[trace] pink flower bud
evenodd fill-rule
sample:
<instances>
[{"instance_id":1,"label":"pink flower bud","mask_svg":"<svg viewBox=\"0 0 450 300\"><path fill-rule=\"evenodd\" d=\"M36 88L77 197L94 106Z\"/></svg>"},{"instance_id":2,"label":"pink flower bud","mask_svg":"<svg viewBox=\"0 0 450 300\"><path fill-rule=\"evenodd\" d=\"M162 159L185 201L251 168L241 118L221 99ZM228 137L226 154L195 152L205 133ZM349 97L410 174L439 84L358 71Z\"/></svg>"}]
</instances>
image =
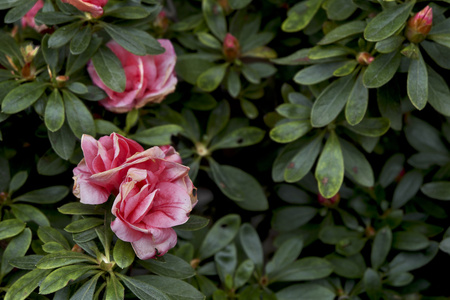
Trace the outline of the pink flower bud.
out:
<instances>
[{"instance_id":1,"label":"pink flower bud","mask_svg":"<svg viewBox=\"0 0 450 300\"><path fill-rule=\"evenodd\" d=\"M332 207L337 206L340 200L340 194L338 193L332 197L331 198L327 198L323 197L319 192L318 197L318 202L322 205L326 207Z\"/></svg>"},{"instance_id":2,"label":"pink flower bud","mask_svg":"<svg viewBox=\"0 0 450 300\"><path fill-rule=\"evenodd\" d=\"M236 37L235 37L229 33L227 33L223 43L223 53L225 56L227 61L232 61L239 57L240 57L240 46L239 42Z\"/></svg>"},{"instance_id":3,"label":"pink flower bud","mask_svg":"<svg viewBox=\"0 0 450 300\"><path fill-rule=\"evenodd\" d=\"M409 19L405 33L408 40L414 43L419 43L425 39L427 35L430 31L432 26L432 18L433 20L432 7L426 6L425 8Z\"/></svg>"},{"instance_id":4,"label":"pink flower bud","mask_svg":"<svg viewBox=\"0 0 450 300\"><path fill-rule=\"evenodd\" d=\"M94 18L97 18L103 15L103 7L107 4L108 0L60 0L64 3L68 3L74 6L81 11L90 13Z\"/></svg>"},{"instance_id":5,"label":"pink flower bud","mask_svg":"<svg viewBox=\"0 0 450 300\"><path fill-rule=\"evenodd\" d=\"M357 59L358 63L361 65L367 66L368 65L374 61L374 57L372 56L367 52L360 52L359 54L358 52Z\"/></svg>"}]
</instances>

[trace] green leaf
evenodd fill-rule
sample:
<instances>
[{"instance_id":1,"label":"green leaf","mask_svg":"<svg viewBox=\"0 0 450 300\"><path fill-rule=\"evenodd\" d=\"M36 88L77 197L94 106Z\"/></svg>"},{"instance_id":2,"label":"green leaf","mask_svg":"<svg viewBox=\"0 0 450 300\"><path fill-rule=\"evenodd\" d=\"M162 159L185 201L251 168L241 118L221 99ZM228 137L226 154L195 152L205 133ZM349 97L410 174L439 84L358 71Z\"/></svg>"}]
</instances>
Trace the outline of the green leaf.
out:
<instances>
[{"instance_id":1,"label":"green leaf","mask_svg":"<svg viewBox=\"0 0 450 300\"><path fill-rule=\"evenodd\" d=\"M94 66L96 72L102 81L106 86L114 91L118 92L122 92L125 90L126 82L126 77L121 62L113 52L109 48L102 46L98 50L92 57L92 62Z\"/></svg>"},{"instance_id":2,"label":"green leaf","mask_svg":"<svg viewBox=\"0 0 450 300\"><path fill-rule=\"evenodd\" d=\"M78 19L77 17L72 15L68 15L64 13L55 11L49 12L43 12L41 9L35 16L35 22L41 23L47 25L57 25L59 24L66 23L74 21Z\"/></svg>"},{"instance_id":3,"label":"green leaf","mask_svg":"<svg viewBox=\"0 0 450 300\"><path fill-rule=\"evenodd\" d=\"M148 145L155 146L166 145L171 143L171 137L178 134L184 130L181 126L172 124L167 125L162 125L140 131L130 137L131 138L141 143Z\"/></svg>"},{"instance_id":4,"label":"green leaf","mask_svg":"<svg viewBox=\"0 0 450 300\"><path fill-rule=\"evenodd\" d=\"M399 250L416 251L424 249L429 246L430 242L426 236L417 232L407 231L402 232L395 232L393 235L393 240L392 247Z\"/></svg>"},{"instance_id":5,"label":"green leaf","mask_svg":"<svg viewBox=\"0 0 450 300\"><path fill-rule=\"evenodd\" d=\"M392 240L393 238L391 229L387 226L386 226L377 231L374 239L372 247L371 258L371 264L374 269L378 269L382 266L385 261L388 254L391 248Z\"/></svg>"},{"instance_id":6,"label":"green leaf","mask_svg":"<svg viewBox=\"0 0 450 300\"><path fill-rule=\"evenodd\" d=\"M0 53L2 53L11 57L17 58L21 63L23 59L19 46L13 37L10 35L2 32L0 35L2 42L0 46Z\"/></svg>"},{"instance_id":7,"label":"green leaf","mask_svg":"<svg viewBox=\"0 0 450 300\"><path fill-rule=\"evenodd\" d=\"M319 233L319 238L323 243L327 244L336 245L342 241L343 240L347 240L351 238L359 237L360 235L359 233L351 230L346 227L342 226L338 226L330 225L322 228Z\"/></svg>"},{"instance_id":8,"label":"green leaf","mask_svg":"<svg viewBox=\"0 0 450 300\"><path fill-rule=\"evenodd\" d=\"M304 283L300 284L297 284L286 287L276 293L277 300L312 300L310 299L319 300L331 300L335 299L335 293L328 288L321 285L309 283Z\"/></svg>"},{"instance_id":9,"label":"green leaf","mask_svg":"<svg viewBox=\"0 0 450 300\"><path fill-rule=\"evenodd\" d=\"M101 38L94 36L92 36L89 44L84 52L78 55L74 55L69 53L67 62L66 71L66 75L70 76L70 75L74 73L80 69L85 67L88 61L92 58L94 54L99 48L102 42ZM120 76L120 73L117 73L116 76ZM120 63L118 66L121 67ZM97 65L99 64L97 60ZM98 70L96 69L96 70L98 74Z\"/></svg>"},{"instance_id":10,"label":"green leaf","mask_svg":"<svg viewBox=\"0 0 450 300\"><path fill-rule=\"evenodd\" d=\"M352 279L361 278L363 277L366 267L362 255L358 254L350 257L342 257L334 253L327 256L327 260L331 262L335 273L339 276Z\"/></svg>"},{"instance_id":11,"label":"green leaf","mask_svg":"<svg viewBox=\"0 0 450 300\"><path fill-rule=\"evenodd\" d=\"M93 299L96 288L97 282L99 278L103 273L104 272L98 272L98 273L86 282L74 293L70 299L71 300L76 300ZM106 299L112 299L110 298L106 297L108 298Z\"/></svg>"},{"instance_id":12,"label":"green leaf","mask_svg":"<svg viewBox=\"0 0 450 300\"><path fill-rule=\"evenodd\" d=\"M61 52L57 49L50 48L48 45L48 41L51 35L47 34L46 33L42 40L41 45L41 50L45 61L49 66L52 71L56 73L56 71L59 66L59 52Z\"/></svg>"},{"instance_id":13,"label":"green leaf","mask_svg":"<svg viewBox=\"0 0 450 300\"><path fill-rule=\"evenodd\" d=\"M191 267L189 263L178 257L167 253L164 256L164 261L155 260L151 259L143 261L139 260L138 259L138 263L147 269L154 273L162 276L180 279L184 279L192 277L195 275L195 270Z\"/></svg>"},{"instance_id":14,"label":"green leaf","mask_svg":"<svg viewBox=\"0 0 450 300\"><path fill-rule=\"evenodd\" d=\"M12 193L18 190L24 185L27 180L28 176L28 173L25 171L20 171L14 175L9 183L9 188L8 192L11 193Z\"/></svg>"},{"instance_id":15,"label":"green leaf","mask_svg":"<svg viewBox=\"0 0 450 300\"><path fill-rule=\"evenodd\" d=\"M439 245L439 249L449 254L450 254L450 238L448 237L446 238L444 238Z\"/></svg>"},{"instance_id":16,"label":"green leaf","mask_svg":"<svg viewBox=\"0 0 450 300\"><path fill-rule=\"evenodd\" d=\"M382 169L379 178L379 182L382 187L385 188L390 184L392 183L402 170L405 159L404 155L400 153L397 153L388 159Z\"/></svg>"},{"instance_id":17,"label":"green leaf","mask_svg":"<svg viewBox=\"0 0 450 300\"><path fill-rule=\"evenodd\" d=\"M63 229L66 231L72 233L77 233L85 231L94 228L103 224L104 220L103 219L95 218L85 218L73 222L68 225Z\"/></svg>"},{"instance_id":18,"label":"green leaf","mask_svg":"<svg viewBox=\"0 0 450 300\"><path fill-rule=\"evenodd\" d=\"M391 36L388 38L380 41L375 44L375 48L378 52L383 53L389 53L394 51L398 49L402 44L405 39L405 37L398 35L393 35L395 36Z\"/></svg>"},{"instance_id":19,"label":"green leaf","mask_svg":"<svg viewBox=\"0 0 450 300\"><path fill-rule=\"evenodd\" d=\"M129 267L133 262L135 257L135 253L130 243L122 241L123 240L118 239L115 244L113 252L114 260L120 268L124 269L125 268Z\"/></svg>"},{"instance_id":20,"label":"green leaf","mask_svg":"<svg viewBox=\"0 0 450 300\"><path fill-rule=\"evenodd\" d=\"M392 275L411 271L419 268L428 264L435 256L438 252L439 248L439 243L432 241L427 249L421 252L402 252L395 256L393 260L389 263L389 275Z\"/></svg>"},{"instance_id":21,"label":"green leaf","mask_svg":"<svg viewBox=\"0 0 450 300\"><path fill-rule=\"evenodd\" d=\"M440 113L446 116L450 116L450 91L448 86L445 80L435 71L430 67L428 67L428 101L433 108Z\"/></svg>"},{"instance_id":22,"label":"green leaf","mask_svg":"<svg viewBox=\"0 0 450 300\"><path fill-rule=\"evenodd\" d=\"M96 266L74 265L70 265L72 266L67 266L57 269L52 272L46 277L44 279L40 284L39 293L44 295L48 294L53 293L63 288L69 284L69 282L73 281L77 279L90 270L97 268Z\"/></svg>"},{"instance_id":23,"label":"green leaf","mask_svg":"<svg viewBox=\"0 0 450 300\"><path fill-rule=\"evenodd\" d=\"M56 242L49 242L42 245L42 250L48 253L54 253L62 251L65 251L64 247L58 243Z\"/></svg>"},{"instance_id":24,"label":"green leaf","mask_svg":"<svg viewBox=\"0 0 450 300\"><path fill-rule=\"evenodd\" d=\"M0 222L0 240L2 240L15 236L19 234L23 231L25 227L25 223L19 220L15 219L9 219Z\"/></svg>"},{"instance_id":25,"label":"green leaf","mask_svg":"<svg viewBox=\"0 0 450 300\"><path fill-rule=\"evenodd\" d=\"M107 11L107 13L103 15L105 16L109 16L122 19L140 19L148 17L151 13L147 10L141 8L143 7L135 6L124 6L119 8Z\"/></svg>"},{"instance_id":26,"label":"green leaf","mask_svg":"<svg viewBox=\"0 0 450 300\"><path fill-rule=\"evenodd\" d=\"M440 132L430 124L418 118L412 117L414 116L409 116L407 120L407 126L405 126L405 135L409 144L415 149L421 152L440 153L447 155L448 151L446 147L443 143L440 137Z\"/></svg>"},{"instance_id":27,"label":"green leaf","mask_svg":"<svg viewBox=\"0 0 450 300\"><path fill-rule=\"evenodd\" d=\"M394 274L394 276L389 276L385 282L386 283L391 286L397 287L401 287L407 285L408 285L414 280L414 276L411 273L405 272L404 273Z\"/></svg>"},{"instance_id":28,"label":"green leaf","mask_svg":"<svg viewBox=\"0 0 450 300\"><path fill-rule=\"evenodd\" d=\"M243 8L247 6L253 0L229 0L230 7L236 10L242 9Z\"/></svg>"},{"instance_id":29,"label":"green leaf","mask_svg":"<svg viewBox=\"0 0 450 300\"><path fill-rule=\"evenodd\" d=\"M224 284L227 288L233 288L233 275L235 271L237 264L237 251L234 241L218 252L214 256L215 268L220 279Z\"/></svg>"},{"instance_id":30,"label":"green leaf","mask_svg":"<svg viewBox=\"0 0 450 300\"><path fill-rule=\"evenodd\" d=\"M401 56L400 52L395 51L387 54L380 54L368 67L364 73L363 77L363 81L364 85L368 88L377 88L382 86L391 80L394 76L401 63Z\"/></svg>"},{"instance_id":31,"label":"green leaf","mask_svg":"<svg viewBox=\"0 0 450 300\"><path fill-rule=\"evenodd\" d=\"M231 68L230 69L227 76L227 88L229 93L233 98L237 98L239 94L241 91L241 83L239 75L236 71Z\"/></svg>"},{"instance_id":32,"label":"green leaf","mask_svg":"<svg viewBox=\"0 0 450 300\"><path fill-rule=\"evenodd\" d=\"M332 131L319 158L315 172L315 176L317 180L320 193L326 198L330 198L337 194L342 184L344 175L344 162L341 147L336 133Z\"/></svg>"},{"instance_id":33,"label":"green leaf","mask_svg":"<svg viewBox=\"0 0 450 300\"><path fill-rule=\"evenodd\" d=\"M68 43L77 33L80 29L81 21L79 22L74 22L59 28L52 34L50 36L48 40L48 47L56 49L61 47Z\"/></svg>"},{"instance_id":34,"label":"green leaf","mask_svg":"<svg viewBox=\"0 0 450 300\"><path fill-rule=\"evenodd\" d=\"M31 0L23 3L18 2L20 3L20 4L9 10L5 16L4 21L7 24L15 22L21 19L27 12L31 10L32 7L36 4L37 0Z\"/></svg>"},{"instance_id":35,"label":"green leaf","mask_svg":"<svg viewBox=\"0 0 450 300\"><path fill-rule=\"evenodd\" d=\"M258 143L264 138L265 131L257 127L242 127L226 135L222 138L216 142L211 145L209 149L211 152L219 149L232 148L243 147L253 145Z\"/></svg>"},{"instance_id":36,"label":"green leaf","mask_svg":"<svg viewBox=\"0 0 450 300\"><path fill-rule=\"evenodd\" d=\"M311 107L304 105L288 103L283 103L285 104L282 104L276 108L277 113L286 118L293 119L309 119L310 114L311 110Z\"/></svg>"},{"instance_id":37,"label":"green leaf","mask_svg":"<svg viewBox=\"0 0 450 300\"><path fill-rule=\"evenodd\" d=\"M39 260L44 256L42 255L29 255L27 256L17 257L10 260L9 263L13 266L20 269L33 270L36 268L36 265Z\"/></svg>"},{"instance_id":38,"label":"green leaf","mask_svg":"<svg viewBox=\"0 0 450 300\"><path fill-rule=\"evenodd\" d=\"M369 162L361 152L355 147L353 145L342 139L340 141L344 162L344 166L346 174L350 176L355 182L363 186L368 187L374 187L374 176L372 168Z\"/></svg>"},{"instance_id":39,"label":"green leaf","mask_svg":"<svg viewBox=\"0 0 450 300\"><path fill-rule=\"evenodd\" d=\"M236 271L234 279L234 286L235 288L239 288L243 286L250 279L253 274L253 273L255 266L252 260L248 259L247 259L240 264Z\"/></svg>"},{"instance_id":40,"label":"green leaf","mask_svg":"<svg viewBox=\"0 0 450 300\"><path fill-rule=\"evenodd\" d=\"M297 145L295 144L291 144L287 147L292 147L292 156L290 154L289 156L283 164L283 169L281 174L283 174L283 178L288 182L296 182L302 179L311 169L316 160L317 156L319 155L322 144L323 134L318 135L308 140L298 140L302 144ZM289 153L291 150L289 149Z\"/></svg>"},{"instance_id":41,"label":"green leaf","mask_svg":"<svg viewBox=\"0 0 450 300\"><path fill-rule=\"evenodd\" d=\"M194 215L190 215L188 220L186 223L173 227L175 229L185 231L194 231L199 230L207 226L209 222L209 219L200 216Z\"/></svg>"},{"instance_id":42,"label":"green leaf","mask_svg":"<svg viewBox=\"0 0 450 300\"><path fill-rule=\"evenodd\" d=\"M68 242L62 234L57 230L51 227L44 226L40 226L37 232L39 238L43 243L56 242L62 245L65 249L70 250L71 248Z\"/></svg>"},{"instance_id":43,"label":"green leaf","mask_svg":"<svg viewBox=\"0 0 450 300\"><path fill-rule=\"evenodd\" d=\"M234 239L238 232L241 221L239 215L234 214L230 214L218 220L213 226L207 234L200 247L199 252L199 258L203 260L212 256L216 253L222 249Z\"/></svg>"},{"instance_id":44,"label":"green leaf","mask_svg":"<svg viewBox=\"0 0 450 300\"><path fill-rule=\"evenodd\" d=\"M71 251L60 251L60 252L49 254L45 256L37 263L36 267L40 269L53 269L74 264L85 263L92 263L96 264L97 260L85 254Z\"/></svg>"},{"instance_id":45,"label":"green leaf","mask_svg":"<svg viewBox=\"0 0 450 300\"><path fill-rule=\"evenodd\" d=\"M132 31L123 27L107 23L102 23L102 24L106 31L111 37L115 41L121 46L128 51L134 54L139 56L143 56L147 53L146 49L142 43L140 43L139 39L134 36Z\"/></svg>"},{"instance_id":46,"label":"green leaf","mask_svg":"<svg viewBox=\"0 0 450 300\"><path fill-rule=\"evenodd\" d=\"M311 49L308 53L308 57L311 59L315 60L324 59L335 58L341 56L345 56L351 54L351 52L348 48L338 45L328 45L324 46L316 46L312 48Z\"/></svg>"},{"instance_id":47,"label":"green leaf","mask_svg":"<svg viewBox=\"0 0 450 300\"><path fill-rule=\"evenodd\" d=\"M76 142L76 138L67 124L65 123L60 129L54 132L48 131L48 136L53 149L62 159L68 160L72 155L74 151Z\"/></svg>"},{"instance_id":48,"label":"green leaf","mask_svg":"<svg viewBox=\"0 0 450 300\"><path fill-rule=\"evenodd\" d=\"M208 69L204 72L199 75L196 82L198 87L205 91L210 92L214 91L220 84L222 81L225 75L227 69L229 65L229 63L223 63L225 64L217 65Z\"/></svg>"},{"instance_id":49,"label":"green leaf","mask_svg":"<svg viewBox=\"0 0 450 300\"><path fill-rule=\"evenodd\" d=\"M208 141L215 137L218 133L224 129L228 122L230 117L230 106L228 102L224 100L224 101L219 102L215 109L211 113L208 120L206 131L206 140Z\"/></svg>"},{"instance_id":50,"label":"green leaf","mask_svg":"<svg viewBox=\"0 0 450 300\"><path fill-rule=\"evenodd\" d=\"M316 257L307 257L296 261L277 274L276 277L272 278L271 281L276 282L294 281L309 280L313 280L323 278L329 276L333 271L333 267L331 263L326 260L322 258Z\"/></svg>"},{"instance_id":51,"label":"green leaf","mask_svg":"<svg viewBox=\"0 0 450 300\"><path fill-rule=\"evenodd\" d=\"M402 130L402 122L403 116L400 102L401 98L399 85L397 82L391 81L381 87L377 89L377 97L378 107L382 116L389 119L391 124L391 128L395 130Z\"/></svg>"},{"instance_id":52,"label":"green leaf","mask_svg":"<svg viewBox=\"0 0 450 300\"><path fill-rule=\"evenodd\" d=\"M13 266L9 264L9 261L16 258L23 257L26 253L31 243L32 237L32 233L30 229L26 228L22 233L14 237L8 244L6 248L3 253L1 260L1 267L0 272L2 277L9 273L13 268Z\"/></svg>"},{"instance_id":53,"label":"green leaf","mask_svg":"<svg viewBox=\"0 0 450 300\"><path fill-rule=\"evenodd\" d=\"M80 96L88 93L89 91L87 86L82 83L78 82L73 82L69 84L68 83L67 87L70 91L76 94L79 94Z\"/></svg>"},{"instance_id":54,"label":"green leaf","mask_svg":"<svg viewBox=\"0 0 450 300\"><path fill-rule=\"evenodd\" d=\"M214 35L219 38L219 40L223 41L226 35L227 31L227 25L224 13L222 8L216 1L212 0L202 0L202 9L204 18L209 28Z\"/></svg>"},{"instance_id":55,"label":"green leaf","mask_svg":"<svg viewBox=\"0 0 450 300\"><path fill-rule=\"evenodd\" d=\"M342 255L347 256L351 256L361 252L361 251L364 247L367 239L363 239L355 237L350 237L352 238L343 239L339 241L336 245L336 252ZM353 216L349 214L342 210L340 212L341 216L343 219L349 216L354 218ZM358 226L358 222L355 218L356 224L351 227L353 228L357 228ZM347 223L346 226L348 226Z\"/></svg>"},{"instance_id":56,"label":"green leaf","mask_svg":"<svg viewBox=\"0 0 450 300\"><path fill-rule=\"evenodd\" d=\"M177 57L177 62L175 67L176 73L189 83L195 85L199 76L206 71L216 65L208 59L201 56L197 54L185 54Z\"/></svg>"},{"instance_id":57,"label":"green leaf","mask_svg":"<svg viewBox=\"0 0 450 300\"><path fill-rule=\"evenodd\" d=\"M421 188L421 191L426 195L431 198L441 200L450 200L450 182L446 181L441 181L439 182L432 182L424 184Z\"/></svg>"},{"instance_id":58,"label":"green leaf","mask_svg":"<svg viewBox=\"0 0 450 300\"><path fill-rule=\"evenodd\" d=\"M167 295L158 289L151 285L145 282L117 273L118 276L132 292L135 295L142 300L171 300Z\"/></svg>"},{"instance_id":59,"label":"green leaf","mask_svg":"<svg viewBox=\"0 0 450 300\"><path fill-rule=\"evenodd\" d=\"M10 286L6 295L5 296L5 300L24 300L32 293L34 289L38 287L42 280L42 279L47 277L51 270L34 269L28 273L22 276Z\"/></svg>"},{"instance_id":60,"label":"green leaf","mask_svg":"<svg viewBox=\"0 0 450 300\"><path fill-rule=\"evenodd\" d=\"M364 30L366 26L366 22L358 20L356 20L339 26L327 33L318 43L319 45L323 45L330 44L348 37L364 32Z\"/></svg>"},{"instance_id":61,"label":"green leaf","mask_svg":"<svg viewBox=\"0 0 450 300\"><path fill-rule=\"evenodd\" d=\"M428 98L428 78L427 67L420 52L417 54L419 55L418 59L411 59L409 68L408 72L407 85L407 90L409 98L411 102L417 109L422 110L425 106L427 102Z\"/></svg>"},{"instance_id":62,"label":"green leaf","mask_svg":"<svg viewBox=\"0 0 450 300\"><path fill-rule=\"evenodd\" d=\"M283 207L274 211L272 222L272 225L275 230L282 231L289 231L297 228L307 223L317 215L318 211L316 208L308 206L290 206L286 207Z\"/></svg>"},{"instance_id":63,"label":"green leaf","mask_svg":"<svg viewBox=\"0 0 450 300\"><path fill-rule=\"evenodd\" d=\"M410 200L414 197L419 190L423 182L423 176L421 172L417 170L413 170L408 172L404 175L394 191L392 203L392 208L399 208L406 204Z\"/></svg>"},{"instance_id":64,"label":"green leaf","mask_svg":"<svg viewBox=\"0 0 450 300\"><path fill-rule=\"evenodd\" d=\"M360 74L357 78L355 83L350 94L346 105L345 112L346 119L349 124L354 126L360 123L364 117L368 106L369 95L369 91L363 84L363 74Z\"/></svg>"},{"instance_id":65,"label":"green leaf","mask_svg":"<svg viewBox=\"0 0 450 300\"><path fill-rule=\"evenodd\" d=\"M58 89L54 89L50 96L49 96L47 104L45 110L45 125L50 131L54 132L60 129L64 123L65 117L64 103Z\"/></svg>"},{"instance_id":66,"label":"green leaf","mask_svg":"<svg viewBox=\"0 0 450 300\"><path fill-rule=\"evenodd\" d=\"M300 254L303 248L303 241L296 237L287 240L281 244L281 246L276 250L274 255L270 261L266 265L265 270L269 278L276 276L276 274L282 272L296 260Z\"/></svg>"},{"instance_id":67,"label":"green leaf","mask_svg":"<svg viewBox=\"0 0 450 300\"><path fill-rule=\"evenodd\" d=\"M88 25L83 28L82 28L76 33L71 41L70 46L70 51L73 55L77 55L83 53L88 47L90 43L92 34L92 30L90 25Z\"/></svg>"},{"instance_id":68,"label":"green leaf","mask_svg":"<svg viewBox=\"0 0 450 300\"><path fill-rule=\"evenodd\" d=\"M35 82L26 83L19 86L15 88L8 93L3 100L2 105L2 112L8 114L13 114L21 111L27 108L37 101L48 87L48 83L35 81Z\"/></svg>"},{"instance_id":69,"label":"green leaf","mask_svg":"<svg viewBox=\"0 0 450 300\"><path fill-rule=\"evenodd\" d=\"M259 238L258 234L254 228L248 223L244 223L241 227L239 231L239 238L242 245L245 253L251 260L256 266L260 273L262 272L263 262L264 261L263 256L263 249L260 238ZM235 286L236 288L236 281Z\"/></svg>"},{"instance_id":70,"label":"green leaf","mask_svg":"<svg viewBox=\"0 0 450 300\"><path fill-rule=\"evenodd\" d=\"M365 290L367 294L371 300L376 300L380 299L380 296L382 292L382 284L380 276L375 270L369 268L365 271L363 279Z\"/></svg>"},{"instance_id":71,"label":"green leaf","mask_svg":"<svg viewBox=\"0 0 450 300\"><path fill-rule=\"evenodd\" d=\"M67 196L69 192L69 188L65 186L54 186L50 187L32 191L22 195L12 200L15 202L19 201L24 202L44 204L52 204L57 202L63 199Z\"/></svg>"},{"instance_id":72,"label":"green leaf","mask_svg":"<svg viewBox=\"0 0 450 300\"><path fill-rule=\"evenodd\" d=\"M355 60L352 60L348 61L341 67L335 70L333 73L334 76L341 77L349 75L353 72L358 65L358 62Z\"/></svg>"},{"instance_id":73,"label":"green leaf","mask_svg":"<svg viewBox=\"0 0 450 300\"><path fill-rule=\"evenodd\" d=\"M262 211L268 209L268 202L260 184L254 177L238 168L230 166L218 164L210 158L209 161L210 164L212 177L215 182L223 193L229 198L235 201L237 205L247 210L256 211Z\"/></svg>"},{"instance_id":74,"label":"green leaf","mask_svg":"<svg viewBox=\"0 0 450 300\"><path fill-rule=\"evenodd\" d=\"M96 129L97 134L108 135L109 135L114 132L121 134L121 129L111 122L101 119L95 119L94 121Z\"/></svg>"},{"instance_id":75,"label":"green leaf","mask_svg":"<svg viewBox=\"0 0 450 300\"><path fill-rule=\"evenodd\" d=\"M313 127L322 127L327 125L335 119L341 111L347 102L348 99L351 94L354 84L354 80L352 74L344 77L340 78L329 85L325 89L319 96L315 101L311 113L311 123Z\"/></svg>"},{"instance_id":76,"label":"green leaf","mask_svg":"<svg viewBox=\"0 0 450 300\"><path fill-rule=\"evenodd\" d=\"M282 30L286 32L294 32L299 31L305 28L311 21L319 9L323 1L324 0L309 0L299 3L293 7L291 9L288 14L288 18L282 23Z\"/></svg>"},{"instance_id":77,"label":"green leaf","mask_svg":"<svg viewBox=\"0 0 450 300\"><path fill-rule=\"evenodd\" d=\"M95 126L93 118L91 113L80 99L70 92L66 90L63 90L63 95L67 120L70 127L75 135L76 136L81 139L83 134L87 134L95 137Z\"/></svg>"},{"instance_id":78,"label":"green leaf","mask_svg":"<svg viewBox=\"0 0 450 300\"><path fill-rule=\"evenodd\" d=\"M345 124L346 127L352 131L361 135L371 137L376 137L384 135L388 131L390 127L390 123L389 119L381 117L382 118L367 118L363 119L360 123L354 126L349 125Z\"/></svg>"},{"instance_id":79,"label":"green leaf","mask_svg":"<svg viewBox=\"0 0 450 300\"><path fill-rule=\"evenodd\" d=\"M450 64L449 60L446 59L446 52L447 54L449 48L441 45L437 43L425 40L421 42L421 45L433 60L441 67L445 69L450 69Z\"/></svg>"},{"instance_id":80,"label":"green leaf","mask_svg":"<svg viewBox=\"0 0 450 300\"><path fill-rule=\"evenodd\" d=\"M335 70L343 66L348 61L339 61L337 62L332 62L320 64L313 65L305 68L300 71L295 75L293 79L296 83L300 84L309 85L313 85L323 81L332 77Z\"/></svg>"},{"instance_id":81,"label":"green leaf","mask_svg":"<svg viewBox=\"0 0 450 300\"><path fill-rule=\"evenodd\" d=\"M41 226L50 226L50 223L45 214L43 214L40 210L33 206L24 204L13 204L11 205L10 206L12 211L16 218L24 222L33 221L37 224Z\"/></svg>"},{"instance_id":82,"label":"green leaf","mask_svg":"<svg viewBox=\"0 0 450 300\"><path fill-rule=\"evenodd\" d=\"M374 17L368 24L364 32L364 36L366 40L373 42L381 41L391 36L396 32L403 26L410 15L410 13L415 3L415 0L400 4L401 5L392 6L383 11Z\"/></svg>"},{"instance_id":83,"label":"green leaf","mask_svg":"<svg viewBox=\"0 0 450 300\"><path fill-rule=\"evenodd\" d=\"M192 285L181 280L168 277L157 276L153 275L144 275L142 276L134 276L135 279L145 282L153 286L164 293L172 300L204 300L205 296L200 292Z\"/></svg>"},{"instance_id":84,"label":"green leaf","mask_svg":"<svg viewBox=\"0 0 450 300\"><path fill-rule=\"evenodd\" d=\"M353 2L352 0L328 0L323 4L323 8L326 10L328 18L331 20L344 20L348 18L354 13L357 8L357 7Z\"/></svg>"},{"instance_id":85,"label":"green leaf","mask_svg":"<svg viewBox=\"0 0 450 300\"><path fill-rule=\"evenodd\" d=\"M196 34L200 42L204 45L208 47L213 49L222 50L222 43L218 40L212 35L208 33L204 32L198 32Z\"/></svg>"}]
</instances>

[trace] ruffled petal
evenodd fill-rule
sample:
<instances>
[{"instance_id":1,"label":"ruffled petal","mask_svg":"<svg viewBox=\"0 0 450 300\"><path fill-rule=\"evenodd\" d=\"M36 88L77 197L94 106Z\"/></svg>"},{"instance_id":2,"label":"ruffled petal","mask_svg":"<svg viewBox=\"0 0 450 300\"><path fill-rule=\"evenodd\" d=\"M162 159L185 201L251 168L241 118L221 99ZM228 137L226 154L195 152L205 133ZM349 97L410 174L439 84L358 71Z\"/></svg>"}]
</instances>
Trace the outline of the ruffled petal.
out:
<instances>
[{"instance_id":1,"label":"ruffled petal","mask_svg":"<svg viewBox=\"0 0 450 300\"><path fill-rule=\"evenodd\" d=\"M117 236L120 239L127 242L134 242L142 238L145 234L142 232L135 230L134 229L129 227L129 225L118 217L111 224L111 229Z\"/></svg>"},{"instance_id":2,"label":"ruffled petal","mask_svg":"<svg viewBox=\"0 0 450 300\"><path fill-rule=\"evenodd\" d=\"M132 246L137 256L142 260L150 259L156 256L156 255L160 256L165 254L169 250L175 246L177 242L177 236L174 230L170 228L165 229L154 228L150 230L151 234L145 235L140 239L138 241L132 242Z\"/></svg>"}]
</instances>

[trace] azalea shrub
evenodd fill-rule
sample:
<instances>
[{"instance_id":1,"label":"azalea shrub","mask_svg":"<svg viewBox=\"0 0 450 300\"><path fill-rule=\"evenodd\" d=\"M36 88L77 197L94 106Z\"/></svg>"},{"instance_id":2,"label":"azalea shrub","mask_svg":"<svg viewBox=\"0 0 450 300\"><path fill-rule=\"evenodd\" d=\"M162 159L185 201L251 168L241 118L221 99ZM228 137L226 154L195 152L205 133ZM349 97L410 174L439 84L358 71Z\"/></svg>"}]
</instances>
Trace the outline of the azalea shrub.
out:
<instances>
[{"instance_id":1,"label":"azalea shrub","mask_svg":"<svg viewBox=\"0 0 450 300\"><path fill-rule=\"evenodd\" d=\"M450 298L445 275L435 270L445 270L450 264L450 151L450 0L5 0L0 2L0 175L0 297L9 300L37 299L272 300L385 300L406 299L441 300Z\"/></svg>"}]
</instances>

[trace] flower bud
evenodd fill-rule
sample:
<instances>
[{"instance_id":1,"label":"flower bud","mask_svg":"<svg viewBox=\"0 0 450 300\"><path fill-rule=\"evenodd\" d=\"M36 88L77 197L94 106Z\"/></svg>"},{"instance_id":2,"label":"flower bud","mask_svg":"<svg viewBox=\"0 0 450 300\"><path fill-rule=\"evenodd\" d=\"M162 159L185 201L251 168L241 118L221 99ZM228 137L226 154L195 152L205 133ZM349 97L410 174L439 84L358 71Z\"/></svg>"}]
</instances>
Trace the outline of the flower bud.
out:
<instances>
[{"instance_id":1,"label":"flower bud","mask_svg":"<svg viewBox=\"0 0 450 300\"><path fill-rule=\"evenodd\" d=\"M358 52L357 59L358 63L361 65L367 66L368 65L374 61L374 57L372 56L367 52L360 52L359 54Z\"/></svg>"},{"instance_id":2,"label":"flower bud","mask_svg":"<svg viewBox=\"0 0 450 300\"><path fill-rule=\"evenodd\" d=\"M103 7L107 4L108 0L62 0L63 3L68 3L76 7L78 10L89 13L91 14L93 18L98 18L103 15Z\"/></svg>"},{"instance_id":3,"label":"flower bud","mask_svg":"<svg viewBox=\"0 0 450 300\"><path fill-rule=\"evenodd\" d=\"M318 197L318 202L322 205L326 207L333 207L337 206L340 200L340 194L338 193L332 197L331 198L327 198L323 197L319 192Z\"/></svg>"},{"instance_id":4,"label":"flower bud","mask_svg":"<svg viewBox=\"0 0 450 300\"><path fill-rule=\"evenodd\" d=\"M240 45L238 40L234 36L229 33L227 33L223 43L223 53L226 58L227 61L232 61L239 57L240 57Z\"/></svg>"},{"instance_id":5,"label":"flower bud","mask_svg":"<svg viewBox=\"0 0 450 300\"><path fill-rule=\"evenodd\" d=\"M414 43L418 43L422 42L430 31L432 26L432 21L433 17L432 13L432 9L430 6L426 6L425 8L409 19L406 29L405 34L406 38L410 41Z\"/></svg>"},{"instance_id":6,"label":"flower bud","mask_svg":"<svg viewBox=\"0 0 450 300\"><path fill-rule=\"evenodd\" d=\"M165 33L167 30L169 26L169 20L165 11L161 11L158 15L153 23L153 25L163 33Z\"/></svg>"}]
</instances>

